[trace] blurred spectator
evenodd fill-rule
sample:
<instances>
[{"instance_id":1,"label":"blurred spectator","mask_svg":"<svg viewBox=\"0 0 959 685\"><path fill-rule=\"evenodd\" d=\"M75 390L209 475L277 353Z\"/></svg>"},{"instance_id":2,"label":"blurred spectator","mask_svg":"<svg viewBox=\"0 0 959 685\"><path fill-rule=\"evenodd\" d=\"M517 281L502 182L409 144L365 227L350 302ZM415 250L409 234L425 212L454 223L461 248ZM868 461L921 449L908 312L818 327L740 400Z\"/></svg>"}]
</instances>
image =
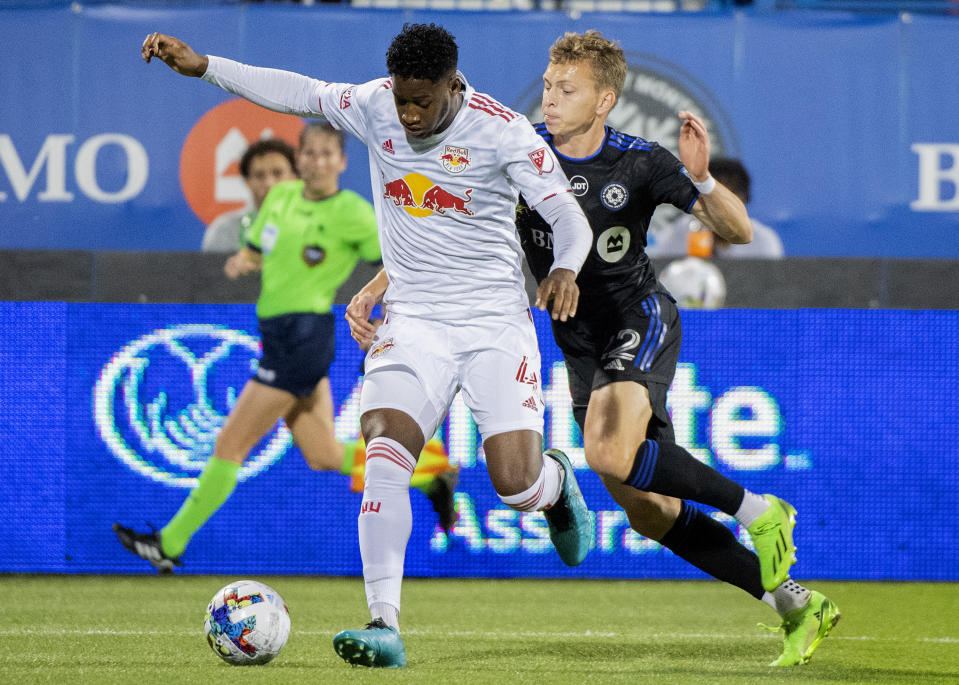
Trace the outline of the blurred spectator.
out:
<instances>
[{"instance_id":1,"label":"blurred spectator","mask_svg":"<svg viewBox=\"0 0 959 685\"><path fill-rule=\"evenodd\" d=\"M278 182L296 179L294 149L286 142L280 139L272 138L256 141L250 145L240 159L239 170L250 192L252 204L220 215L211 222L205 231L201 249L205 252L225 252L234 253L245 245L244 237L247 230L252 224L269 190Z\"/></svg>"},{"instance_id":2,"label":"blurred spectator","mask_svg":"<svg viewBox=\"0 0 959 685\"><path fill-rule=\"evenodd\" d=\"M651 236L646 251L649 256L655 258L678 258L688 256L699 257L781 259L784 255L783 243L775 230L752 218L753 239L750 243L731 245L707 229L694 217L685 214L656 230ZM750 199L750 176L739 160L726 158L717 158L710 161L709 168L711 175L734 193L748 206Z\"/></svg>"}]
</instances>

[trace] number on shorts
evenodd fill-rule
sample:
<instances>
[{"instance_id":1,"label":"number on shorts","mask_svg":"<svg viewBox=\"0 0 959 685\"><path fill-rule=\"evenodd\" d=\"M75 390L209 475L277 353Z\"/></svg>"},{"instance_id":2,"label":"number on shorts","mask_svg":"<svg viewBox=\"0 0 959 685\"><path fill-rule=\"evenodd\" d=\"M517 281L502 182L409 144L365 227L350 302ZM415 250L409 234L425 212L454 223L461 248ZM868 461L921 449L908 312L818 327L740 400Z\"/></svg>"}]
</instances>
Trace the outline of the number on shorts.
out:
<instances>
[{"instance_id":1,"label":"number on shorts","mask_svg":"<svg viewBox=\"0 0 959 685\"><path fill-rule=\"evenodd\" d=\"M606 358L620 359L630 361L634 360L636 355L636 349L641 343L641 336L635 331L631 329L619 330L616 337L621 343L607 352L604 356Z\"/></svg>"}]
</instances>

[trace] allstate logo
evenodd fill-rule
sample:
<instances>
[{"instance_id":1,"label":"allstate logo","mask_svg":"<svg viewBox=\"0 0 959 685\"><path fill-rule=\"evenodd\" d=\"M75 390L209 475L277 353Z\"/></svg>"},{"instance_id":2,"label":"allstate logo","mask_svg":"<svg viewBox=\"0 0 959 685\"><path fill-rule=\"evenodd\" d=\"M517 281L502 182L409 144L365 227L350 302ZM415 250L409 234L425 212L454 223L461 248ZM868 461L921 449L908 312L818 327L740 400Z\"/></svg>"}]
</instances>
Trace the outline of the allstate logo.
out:
<instances>
[{"instance_id":1,"label":"allstate logo","mask_svg":"<svg viewBox=\"0 0 959 685\"><path fill-rule=\"evenodd\" d=\"M192 488L213 450L217 435L245 383L254 369L260 347L258 339L243 332L215 325L187 324L155 331L131 342L113 356L101 372L93 392L94 420L101 437L113 455L136 473L172 487ZM284 454L292 443L289 431L282 422L253 449L237 477L244 481L267 468Z\"/></svg>"}]
</instances>

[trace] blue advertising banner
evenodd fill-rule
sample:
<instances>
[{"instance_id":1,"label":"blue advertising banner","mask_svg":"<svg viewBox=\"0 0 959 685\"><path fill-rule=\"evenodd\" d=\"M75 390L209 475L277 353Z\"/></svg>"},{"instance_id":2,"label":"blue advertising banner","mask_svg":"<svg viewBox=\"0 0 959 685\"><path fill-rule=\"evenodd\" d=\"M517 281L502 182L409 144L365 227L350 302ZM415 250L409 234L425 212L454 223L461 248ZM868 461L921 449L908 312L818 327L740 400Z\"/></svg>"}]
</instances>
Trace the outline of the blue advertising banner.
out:
<instances>
[{"instance_id":1,"label":"blue advertising banner","mask_svg":"<svg viewBox=\"0 0 959 685\"><path fill-rule=\"evenodd\" d=\"M959 506L957 359L959 355L959 316L956 312L840 310L686 311L683 352L669 402L678 441L695 455L755 492L775 492L797 507L798 578L959 581L959 530L929 523ZM0 303L0 567L0 572L147 573L150 567L121 548L110 529L114 521L142 528L148 521L162 527L179 507L210 454L219 427L253 369L259 350L253 306ZM412 490L414 528L407 552L406 572L413 576L511 577L700 578L702 574L655 543L632 533L623 514L585 463L579 432L572 421L565 370L545 317L536 311L535 319L542 347L547 444L566 450L574 462L587 502L596 513L596 547L575 570L563 566L552 549L542 514L521 514L505 507L490 486L477 433L466 406L457 398L438 434L461 473L456 499L460 518L449 538L441 532L427 498ZM356 535L360 498L344 474L310 471L281 422L250 454L235 492L193 540L184 557L190 573L360 574L361 568ZM331 370L338 438L345 441L357 436L361 356L337 307L337 358ZM713 512L747 542L749 537L726 516Z\"/></svg>"},{"instance_id":2,"label":"blue advertising banner","mask_svg":"<svg viewBox=\"0 0 959 685\"><path fill-rule=\"evenodd\" d=\"M147 65L139 58L140 43L150 31L178 35L199 51L336 81L361 82L385 75L385 48L406 21L439 22L459 38L461 68L476 88L536 120L548 46L566 30L598 29L621 42L630 65L625 88L610 123L676 150L679 109L690 108L708 119L715 155L741 158L754 178L750 214L779 231L787 256L959 257L959 117L959 92L944 75L959 59L959 24L951 17L800 12L659 15L587 13L575 19L553 12L519 13L368 10L326 7L243 5L168 8L103 5L32 9L0 7L0 248L199 250L206 224L221 213L242 206L248 198L235 163L248 143L266 134L294 140L303 121L256 108L198 80L180 77L159 63ZM352 139L344 185L371 197L384 189L371 186L365 149Z\"/></svg>"}]
</instances>

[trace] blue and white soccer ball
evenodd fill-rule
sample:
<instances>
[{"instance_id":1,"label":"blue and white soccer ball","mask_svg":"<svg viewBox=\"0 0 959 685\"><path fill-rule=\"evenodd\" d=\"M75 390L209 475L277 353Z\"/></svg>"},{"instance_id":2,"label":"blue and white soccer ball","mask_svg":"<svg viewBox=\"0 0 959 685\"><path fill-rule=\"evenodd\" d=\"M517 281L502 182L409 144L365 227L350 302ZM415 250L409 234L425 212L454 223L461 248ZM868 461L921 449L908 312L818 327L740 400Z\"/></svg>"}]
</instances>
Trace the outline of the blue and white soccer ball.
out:
<instances>
[{"instance_id":1,"label":"blue and white soccer ball","mask_svg":"<svg viewBox=\"0 0 959 685\"><path fill-rule=\"evenodd\" d=\"M675 299L680 308L716 309L722 307L726 298L726 283L721 271L715 264L696 257L688 257L671 262L666 266L659 277L660 282L665 286Z\"/></svg>"},{"instance_id":2,"label":"blue and white soccer ball","mask_svg":"<svg viewBox=\"0 0 959 685\"><path fill-rule=\"evenodd\" d=\"M253 580L240 580L225 586L216 593L208 605L204 628L208 644L218 656L231 665L254 665L265 664L277 656L286 643L289 636L291 623L288 610L282 598L269 586Z\"/></svg>"}]
</instances>

